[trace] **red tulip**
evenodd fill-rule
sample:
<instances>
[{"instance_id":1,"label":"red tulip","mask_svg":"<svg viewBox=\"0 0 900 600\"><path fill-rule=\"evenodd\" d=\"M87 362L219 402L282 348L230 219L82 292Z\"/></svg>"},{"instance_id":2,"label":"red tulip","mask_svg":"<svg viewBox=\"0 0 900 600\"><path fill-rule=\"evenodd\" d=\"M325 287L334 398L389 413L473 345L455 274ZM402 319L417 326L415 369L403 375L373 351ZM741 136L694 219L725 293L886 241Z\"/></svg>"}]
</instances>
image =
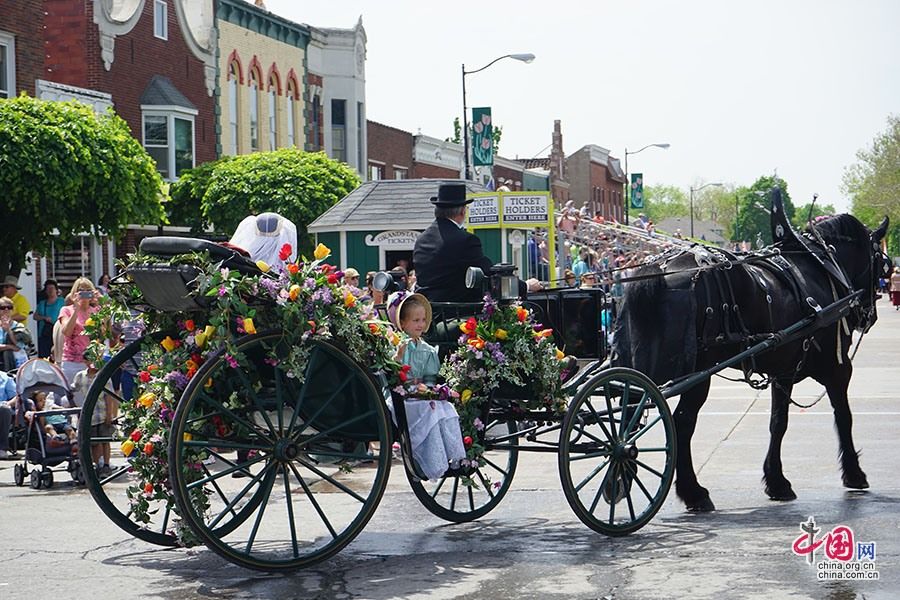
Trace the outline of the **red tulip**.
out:
<instances>
[{"instance_id":1,"label":"red tulip","mask_svg":"<svg viewBox=\"0 0 900 600\"><path fill-rule=\"evenodd\" d=\"M471 447L473 443L473 438L470 436L465 436L463 439L464 446L467 448Z\"/></svg>"},{"instance_id":2,"label":"red tulip","mask_svg":"<svg viewBox=\"0 0 900 600\"><path fill-rule=\"evenodd\" d=\"M153 454L154 448L154 444L151 442L147 442L144 446L143 450L144 454L149 456Z\"/></svg>"},{"instance_id":3,"label":"red tulip","mask_svg":"<svg viewBox=\"0 0 900 600\"><path fill-rule=\"evenodd\" d=\"M281 248L279 252L279 258L283 261L288 259L292 253L292 248L291 244L285 243Z\"/></svg>"},{"instance_id":4,"label":"red tulip","mask_svg":"<svg viewBox=\"0 0 900 600\"><path fill-rule=\"evenodd\" d=\"M136 442L140 440L142 436L142 432L138 429L134 429L130 436L130 437L132 441Z\"/></svg>"},{"instance_id":5,"label":"red tulip","mask_svg":"<svg viewBox=\"0 0 900 600\"><path fill-rule=\"evenodd\" d=\"M141 371L139 374L139 378L141 382L146 383L150 381L151 377L150 373L147 371Z\"/></svg>"}]
</instances>

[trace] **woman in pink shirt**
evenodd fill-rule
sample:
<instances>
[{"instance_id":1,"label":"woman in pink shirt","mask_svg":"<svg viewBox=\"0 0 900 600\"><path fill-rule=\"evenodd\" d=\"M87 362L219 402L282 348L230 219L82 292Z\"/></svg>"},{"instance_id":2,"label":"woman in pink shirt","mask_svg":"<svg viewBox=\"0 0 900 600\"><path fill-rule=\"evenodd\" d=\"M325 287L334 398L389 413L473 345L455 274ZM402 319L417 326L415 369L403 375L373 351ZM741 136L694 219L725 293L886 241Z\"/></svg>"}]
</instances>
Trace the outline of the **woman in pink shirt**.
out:
<instances>
[{"instance_id":1,"label":"woman in pink shirt","mask_svg":"<svg viewBox=\"0 0 900 600\"><path fill-rule=\"evenodd\" d=\"M87 363L84 356L90 341L84 330L84 324L91 315L98 310L97 302L99 295L90 279L81 276L74 283L68 299L73 303L60 309L59 320L64 338L61 367L67 381L71 384L79 372L87 368ZM81 407L83 401L83 393L77 391L71 399L75 406Z\"/></svg>"}]
</instances>

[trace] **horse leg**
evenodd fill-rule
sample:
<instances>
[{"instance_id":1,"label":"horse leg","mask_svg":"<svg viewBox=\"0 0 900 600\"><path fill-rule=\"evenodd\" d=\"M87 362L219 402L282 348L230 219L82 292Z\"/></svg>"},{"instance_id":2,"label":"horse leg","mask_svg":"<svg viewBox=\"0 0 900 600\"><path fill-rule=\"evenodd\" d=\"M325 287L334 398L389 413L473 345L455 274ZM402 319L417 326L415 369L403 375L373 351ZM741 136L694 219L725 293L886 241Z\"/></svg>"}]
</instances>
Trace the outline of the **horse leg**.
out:
<instances>
[{"instance_id":1,"label":"horse leg","mask_svg":"<svg viewBox=\"0 0 900 600\"><path fill-rule=\"evenodd\" d=\"M770 441L764 464L764 475L765 493L773 500L795 500L796 496L789 481L784 476L782 467L781 454L782 443L788 424L789 403L793 384L790 380L778 380L771 388Z\"/></svg>"},{"instance_id":2,"label":"horse leg","mask_svg":"<svg viewBox=\"0 0 900 600\"><path fill-rule=\"evenodd\" d=\"M833 409L840 447L839 454L841 462L843 483L845 487L853 489L865 489L869 487L866 476L859 464L858 454L854 446L852 438L852 416L849 405L847 392L852 371L852 366L848 360L842 365L838 366L826 382L822 382L825 386Z\"/></svg>"},{"instance_id":3,"label":"horse leg","mask_svg":"<svg viewBox=\"0 0 900 600\"><path fill-rule=\"evenodd\" d=\"M714 511L715 507L709 496L708 490L699 485L693 465L691 451L691 439L695 430L698 414L708 395L710 383L708 378L681 395L674 416L677 449L676 462L676 492L685 504L688 511L695 512L707 512Z\"/></svg>"}]
</instances>

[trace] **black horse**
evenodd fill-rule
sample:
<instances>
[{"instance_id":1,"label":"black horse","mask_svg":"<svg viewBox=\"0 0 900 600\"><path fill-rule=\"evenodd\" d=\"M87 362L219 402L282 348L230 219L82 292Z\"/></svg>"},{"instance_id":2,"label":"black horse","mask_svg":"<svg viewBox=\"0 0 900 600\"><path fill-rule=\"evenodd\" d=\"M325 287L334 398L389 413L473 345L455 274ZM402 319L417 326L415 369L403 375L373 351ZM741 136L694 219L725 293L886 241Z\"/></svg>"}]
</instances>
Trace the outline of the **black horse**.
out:
<instances>
[{"instance_id":1,"label":"black horse","mask_svg":"<svg viewBox=\"0 0 900 600\"><path fill-rule=\"evenodd\" d=\"M636 368L661 384L710 367L732 357L764 338L859 290L849 314L837 322L826 322L804 337L787 342L741 363L747 381L771 384L770 442L764 465L765 492L774 500L791 500L797 498L782 471L781 446L788 422L788 409L793 385L809 376L825 386L833 408L840 445L840 457L844 486L858 490L869 487L852 440L852 419L847 394L852 368L849 356L852 329L867 331L876 320L875 289L885 265L879 243L887 230L887 219L873 232L851 215L843 214L820 221L800 235L791 229L784 216L779 193L773 192L773 233L777 244L755 255L730 255L713 248L695 246L689 251L666 255L653 264L640 268L627 286L616 327L612 364ZM690 444L700 410L707 398L710 382L708 378L682 394L674 414L677 436L676 491L691 512L715 510L708 491L698 483L692 461Z\"/></svg>"}]
</instances>

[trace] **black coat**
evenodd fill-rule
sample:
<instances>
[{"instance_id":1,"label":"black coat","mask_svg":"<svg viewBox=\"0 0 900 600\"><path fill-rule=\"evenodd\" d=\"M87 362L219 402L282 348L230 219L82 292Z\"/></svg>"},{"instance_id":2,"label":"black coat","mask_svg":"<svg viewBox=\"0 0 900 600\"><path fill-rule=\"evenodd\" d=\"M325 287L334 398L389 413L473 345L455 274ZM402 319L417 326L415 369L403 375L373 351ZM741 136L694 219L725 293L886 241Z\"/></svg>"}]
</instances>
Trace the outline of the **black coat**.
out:
<instances>
[{"instance_id":1,"label":"black coat","mask_svg":"<svg viewBox=\"0 0 900 600\"><path fill-rule=\"evenodd\" d=\"M483 291L476 289L468 289L465 285L465 273L469 266L479 266L487 275L493 265L492 261L484 255L480 238L458 227L457 223L445 218L438 218L418 238L414 246L413 260L419 292L426 296L431 302L478 302L482 301Z\"/></svg>"}]
</instances>

